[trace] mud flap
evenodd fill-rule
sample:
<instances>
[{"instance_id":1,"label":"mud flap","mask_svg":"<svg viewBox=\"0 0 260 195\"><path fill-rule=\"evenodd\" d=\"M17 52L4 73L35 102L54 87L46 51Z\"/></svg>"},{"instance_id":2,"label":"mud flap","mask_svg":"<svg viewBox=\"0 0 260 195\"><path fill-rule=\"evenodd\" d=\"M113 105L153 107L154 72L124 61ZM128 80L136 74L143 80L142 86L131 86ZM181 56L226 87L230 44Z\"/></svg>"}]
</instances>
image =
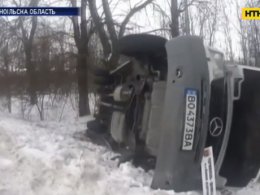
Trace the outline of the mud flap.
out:
<instances>
[{"instance_id":1,"label":"mud flap","mask_svg":"<svg viewBox=\"0 0 260 195\"><path fill-rule=\"evenodd\" d=\"M200 38L192 36L186 36L184 37L179 37L167 42L166 46L168 61L168 73L165 99L164 100L163 115L161 123L162 136L160 142L155 171L152 186L153 188L172 189L176 192L194 190L202 188L200 163L201 161L206 141L208 122L210 95L209 74L207 60L203 43Z\"/></svg>"}]
</instances>

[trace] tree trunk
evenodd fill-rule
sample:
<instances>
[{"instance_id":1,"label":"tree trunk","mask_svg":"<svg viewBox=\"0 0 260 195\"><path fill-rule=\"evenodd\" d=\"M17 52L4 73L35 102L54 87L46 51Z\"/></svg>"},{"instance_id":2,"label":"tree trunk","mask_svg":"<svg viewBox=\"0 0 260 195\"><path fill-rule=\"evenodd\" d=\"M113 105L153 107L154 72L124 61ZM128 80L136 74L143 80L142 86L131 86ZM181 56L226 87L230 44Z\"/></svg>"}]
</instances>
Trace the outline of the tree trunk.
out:
<instances>
[{"instance_id":1,"label":"tree trunk","mask_svg":"<svg viewBox=\"0 0 260 195\"><path fill-rule=\"evenodd\" d=\"M82 116L90 114L89 102L88 97L88 80L87 61L87 52L81 49L79 52L77 60L77 73L78 83L79 101L79 116Z\"/></svg>"},{"instance_id":2,"label":"tree trunk","mask_svg":"<svg viewBox=\"0 0 260 195\"><path fill-rule=\"evenodd\" d=\"M29 45L25 44L25 55L26 65L28 80L28 91L30 98L30 104L33 105L37 104L36 84L35 72L35 68L33 63L32 62L32 47Z\"/></svg>"},{"instance_id":3,"label":"tree trunk","mask_svg":"<svg viewBox=\"0 0 260 195\"><path fill-rule=\"evenodd\" d=\"M86 0L81 0L81 21L80 26L77 17L73 17L72 19L74 31L74 37L76 45L78 50L77 63L77 70L76 68L77 74L78 85L79 101L79 106L78 104L79 112L79 116L83 116L91 114L90 113L89 103L88 92L88 66L87 62L88 48L89 34L87 30L86 10L87 2ZM72 0L71 1L72 5L76 7L76 2Z\"/></svg>"},{"instance_id":4,"label":"tree trunk","mask_svg":"<svg viewBox=\"0 0 260 195\"><path fill-rule=\"evenodd\" d=\"M22 40L25 52L25 59L27 72L28 80L28 91L30 98L30 103L33 105L37 104L36 84L35 66L36 65L32 63L32 56L33 42L36 31L37 26L38 22L37 16L33 17L31 17L31 28L28 32L27 29L29 28L25 28L24 23L24 19L23 21L22 17L19 17L19 21L18 25L22 32ZM34 7L38 6L40 0L30 0L28 7Z\"/></svg>"},{"instance_id":5,"label":"tree trunk","mask_svg":"<svg viewBox=\"0 0 260 195\"><path fill-rule=\"evenodd\" d=\"M9 66L10 60L8 48L8 42L7 45L3 48L2 52L3 54L3 58L5 70L5 75L9 82L7 82L6 91L7 104L9 113L13 112L12 111L12 106L11 97L12 99L11 93L12 95L11 90L11 83L9 79L10 79L9 76Z\"/></svg>"},{"instance_id":6,"label":"tree trunk","mask_svg":"<svg viewBox=\"0 0 260 195\"><path fill-rule=\"evenodd\" d=\"M98 10L96 6L96 0L88 0L89 6L89 10L94 23L99 36L99 38L103 48L104 58L105 59L107 59L111 53L112 52L112 48L110 44L109 38L106 33L104 26L100 17L98 13Z\"/></svg>"},{"instance_id":7,"label":"tree trunk","mask_svg":"<svg viewBox=\"0 0 260 195\"><path fill-rule=\"evenodd\" d=\"M116 34L115 26L112 15L108 0L102 0L103 8L105 16L105 20L108 31L110 36L112 51L111 56L107 64L109 67L113 69L113 68L117 67L117 65L119 57L118 39L117 32Z\"/></svg>"},{"instance_id":8,"label":"tree trunk","mask_svg":"<svg viewBox=\"0 0 260 195\"><path fill-rule=\"evenodd\" d=\"M172 22L170 26L171 31L171 35L172 37L176 37L179 36L179 15L178 4L177 0L171 0L171 18Z\"/></svg>"},{"instance_id":9,"label":"tree trunk","mask_svg":"<svg viewBox=\"0 0 260 195\"><path fill-rule=\"evenodd\" d=\"M184 31L185 35L190 35L191 33L190 34L191 29L190 31L190 25L189 12L189 8L187 0L184 0L185 12L185 27Z\"/></svg>"}]
</instances>

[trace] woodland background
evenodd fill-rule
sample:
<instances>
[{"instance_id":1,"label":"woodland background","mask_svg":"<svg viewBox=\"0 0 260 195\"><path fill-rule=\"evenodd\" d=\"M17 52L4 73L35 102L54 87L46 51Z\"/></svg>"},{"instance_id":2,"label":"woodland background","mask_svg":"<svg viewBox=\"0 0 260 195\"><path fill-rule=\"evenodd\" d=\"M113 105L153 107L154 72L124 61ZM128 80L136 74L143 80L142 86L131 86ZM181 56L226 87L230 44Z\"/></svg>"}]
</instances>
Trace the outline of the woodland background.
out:
<instances>
[{"instance_id":1,"label":"woodland background","mask_svg":"<svg viewBox=\"0 0 260 195\"><path fill-rule=\"evenodd\" d=\"M222 51L228 61L251 66L260 66L260 21L255 20L249 21L241 21L241 7L260 7L260 0L135 0L65 0L61 1L49 0L0 0L0 6L76 6L81 8L81 16L74 17L0 17L0 86L1 108L11 113L14 102L19 102L19 110L26 119L34 108L38 112L39 120L45 120L48 108L55 107L60 107L59 119L69 101L73 109L77 110L79 117L90 114L89 100L95 98L95 85L93 85L93 68L98 67L110 68L117 65L119 57L118 48L118 40L125 35L135 33L148 33L162 36L168 39L182 35L197 35L203 38L206 44Z\"/></svg>"}]
</instances>

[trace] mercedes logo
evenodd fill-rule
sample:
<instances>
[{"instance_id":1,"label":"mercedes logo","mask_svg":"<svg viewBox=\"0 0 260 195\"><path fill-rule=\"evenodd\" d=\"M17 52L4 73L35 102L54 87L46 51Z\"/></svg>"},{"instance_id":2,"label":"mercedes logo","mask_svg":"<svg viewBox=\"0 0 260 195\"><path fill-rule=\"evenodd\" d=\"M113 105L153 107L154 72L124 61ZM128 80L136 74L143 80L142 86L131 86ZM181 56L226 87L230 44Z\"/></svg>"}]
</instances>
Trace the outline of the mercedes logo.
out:
<instances>
[{"instance_id":1,"label":"mercedes logo","mask_svg":"<svg viewBox=\"0 0 260 195\"><path fill-rule=\"evenodd\" d=\"M211 136L216 137L217 137L222 133L223 127L223 122L221 118L219 117L214 117L210 122L210 127L209 131Z\"/></svg>"}]
</instances>

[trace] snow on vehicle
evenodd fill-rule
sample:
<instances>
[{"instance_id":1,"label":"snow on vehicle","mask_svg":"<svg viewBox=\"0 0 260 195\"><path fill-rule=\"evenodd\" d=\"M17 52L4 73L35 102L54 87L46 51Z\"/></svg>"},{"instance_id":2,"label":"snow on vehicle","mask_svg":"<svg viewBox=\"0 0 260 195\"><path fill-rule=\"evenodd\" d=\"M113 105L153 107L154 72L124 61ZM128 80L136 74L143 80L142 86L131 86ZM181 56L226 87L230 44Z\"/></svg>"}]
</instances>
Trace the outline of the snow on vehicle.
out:
<instances>
[{"instance_id":1,"label":"snow on vehicle","mask_svg":"<svg viewBox=\"0 0 260 195\"><path fill-rule=\"evenodd\" d=\"M112 71L108 71L100 69L96 71L97 83L99 87L100 99L99 108L94 120L88 123L88 136L93 137L103 137L115 148L121 148L123 157L154 167L155 171L152 184L152 188L173 189L177 192L202 189L201 169L200 165L205 147L212 146L214 156L216 184L219 189L228 186L242 187L247 185L258 173L260 162L260 117L259 113L260 103L260 69L237 65L229 65L224 62L224 56L221 52L205 46L200 38L195 36L181 36L168 41L161 37L150 35L141 34L139 35L129 35L124 37L119 41L120 51L124 59L123 63Z\"/></svg>"}]
</instances>

